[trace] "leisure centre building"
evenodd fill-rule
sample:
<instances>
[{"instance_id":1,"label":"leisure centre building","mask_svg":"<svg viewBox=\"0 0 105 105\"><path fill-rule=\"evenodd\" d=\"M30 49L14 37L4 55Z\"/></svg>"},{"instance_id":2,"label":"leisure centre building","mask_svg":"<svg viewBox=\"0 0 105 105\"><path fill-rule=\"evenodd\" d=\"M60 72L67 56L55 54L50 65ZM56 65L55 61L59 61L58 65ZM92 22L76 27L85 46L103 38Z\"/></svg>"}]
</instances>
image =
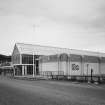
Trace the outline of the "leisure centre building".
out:
<instances>
[{"instance_id":1,"label":"leisure centre building","mask_svg":"<svg viewBox=\"0 0 105 105\"><path fill-rule=\"evenodd\" d=\"M16 43L12 54L12 62L14 69L14 76L25 76L32 75L33 77L37 75L48 76L56 75L58 76L62 75L68 78L76 77L77 78L89 77L90 76L101 77L105 75L105 53L93 52L89 51L77 50L73 49L61 48L45 46L36 45L20 43Z\"/></svg>"}]
</instances>

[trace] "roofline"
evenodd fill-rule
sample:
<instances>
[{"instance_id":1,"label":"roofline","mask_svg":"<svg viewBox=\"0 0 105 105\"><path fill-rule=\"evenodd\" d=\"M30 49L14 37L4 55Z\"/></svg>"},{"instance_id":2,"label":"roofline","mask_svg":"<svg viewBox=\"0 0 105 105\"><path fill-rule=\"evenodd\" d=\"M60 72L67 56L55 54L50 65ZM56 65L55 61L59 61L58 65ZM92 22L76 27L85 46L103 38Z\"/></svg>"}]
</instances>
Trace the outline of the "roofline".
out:
<instances>
[{"instance_id":1,"label":"roofline","mask_svg":"<svg viewBox=\"0 0 105 105\"><path fill-rule=\"evenodd\" d=\"M88 50L90 51L84 50L74 49L64 48L51 46L43 45L36 44L24 43L15 43L15 45L20 44L26 45L37 46L51 48L49 47L53 48L62 49L70 50L81 51L89 53L94 53L97 54L95 53L100 54L105 54L105 53L101 52L94 51Z\"/></svg>"}]
</instances>

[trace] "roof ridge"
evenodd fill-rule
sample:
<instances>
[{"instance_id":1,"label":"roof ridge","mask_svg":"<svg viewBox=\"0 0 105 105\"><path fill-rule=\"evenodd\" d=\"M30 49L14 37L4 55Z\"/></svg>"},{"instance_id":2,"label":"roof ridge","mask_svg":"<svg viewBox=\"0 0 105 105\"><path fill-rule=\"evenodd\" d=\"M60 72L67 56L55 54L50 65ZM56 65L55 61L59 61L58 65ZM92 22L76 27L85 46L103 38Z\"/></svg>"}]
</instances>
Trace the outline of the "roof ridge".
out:
<instances>
[{"instance_id":1,"label":"roof ridge","mask_svg":"<svg viewBox=\"0 0 105 105\"><path fill-rule=\"evenodd\" d=\"M17 44L30 45L35 46L46 47L51 48L64 49L71 50L73 49L65 48L57 47L44 45L34 44L21 43L15 43ZM76 50L76 49L75 48L75 50Z\"/></svg>"},{"instance_id":2,"label":"roof ridge","mask_svg":"<svg viewBox=\"0 0 105 105\"><path fill-rule=\"evenodd\" d=\"M43 45L33 44L21 43L16 43L16 45L20 44L21 45L34 46L32 47L37 46L38 46L42 48L44 47L49 48L63 50L67 50L64 52L68 51L66 52L75 51L79 51L79 54L82 53L80 54L85 53L91 53L89 54L93 53L91 54L98 54L96 55L101 54L105 54L105 53L92 51L83 50L73 49L66 48L56 47ZM61 50L61 52L62 52L62 51Z\"/></svg>"}]
</instances>

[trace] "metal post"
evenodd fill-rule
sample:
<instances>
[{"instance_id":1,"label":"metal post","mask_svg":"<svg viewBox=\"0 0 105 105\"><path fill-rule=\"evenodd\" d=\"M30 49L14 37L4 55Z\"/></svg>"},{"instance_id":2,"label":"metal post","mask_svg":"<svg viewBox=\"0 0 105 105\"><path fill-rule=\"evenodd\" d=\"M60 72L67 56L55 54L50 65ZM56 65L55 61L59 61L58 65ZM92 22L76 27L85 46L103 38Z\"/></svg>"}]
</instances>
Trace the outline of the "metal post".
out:
<instances>
[{"instance_id":1,"label":"metal post","mask_svg":"<svg viewBox=\"0 0 105 105\"><path fill-rule=\"evenodd\" d=\"M86 82L86 75L84 79L84 55L81 55L81 76L83 81L85 79Z\"/></svg>"},{"instance_id":2,"label":"metal post","mask_svg":"<svg viewBox=\"0 0 105 105\"><path fill-rule=\"evenodd\" d=\"M22 64L22 75L23 77L25 73L24 72L24 66Z\"/></svg>"},{"instance_id":3,"label":"metal post","mask_svg":"<svg viewBox=\"0 0 105 105\"><path fill-rule=\"evenodd\" d=\"M34 65L34 52L33 55L33 77L35 77Z\"/></svg>"},{"instance_id":4,"label":"metal post","mask_svg":"<svg viewBox=\"0 0 105 105\"><path fill-rule=\"evenodd\" d=\"M69 75L69 55L67 53L67 79Z\"/></svg>"},{"instance_id":5,"label":"metal post","mask_svg":"<svg viewBox=\"0 0 105 105\"><path fill-rule=\"evenodd\" d=\"M20 64L22 64L22 55L20 53Z\"/></svg>"},{"instance_id":6,"label":"metal post","mask_svg":"<svg viewBox=\"0 0 105 105\"><path fill-rule=\"evenodd\" d=\"M99 56L99 73L98 82L100 82L101 74L101 56Z\"/></svg>"},{"instance_id":7,"label":"metal post","mask_svg":"<svg viewBox=\"0 0 105 105\"><path fill-rule=\"evenodd\" d=\"M69 80L71 77L71 69L72 71L71 66L71 55L69 53Z\"/></svg>"},{"instance_id":8,"label":"metal post","mask_svg":"<svg viewBox=\"0 0 105 105\"><path fill-rule=\"evenodd\" d=\"M58 58L58 76L59 74L59 54L57 58Z\"/></svg>"},{"instance_id":9,"label":"metal post","mask_svg":"<svg viewBox=\"0 0 105 105\"><path fill-rule=\"evenodd\" d=\"M39 75L42 75L42 67L41 56L39 56Z\"/></svg>"},{"instance_id":10,"label":"metal post","mask_svg":"<svg viewBox=\"0 0 105 105\"><path fill-rule=\"evenodd\" d=\"M87 64L87 82L88 80L88 68L89 64Z\"/></svg>"},{"instance_id":11,"label":"metal post","mask_svg":"<svg viewBox=\"0 0 105 105\"><path fill-rule=\"evenodd\" d=\"M35 62L34 67L34 73L36 76L36 58L35 60L34 64Z\"/></svg>"},{"instance_id":12,"label":"metal post","mask_svg":"<svg viewBox=\"0 0 105 105\"><path fill-rule=\"evenodd\" d=\"M70 79L71 69L70 63L71 61L70 62L71 57L70 59L70 54L68 54L68 79Z\"/></svg>"},{"instance_id":13,"label":"metal post","mask_svg":"<svg viewBox=\"0 0 105 105\"><path fill-rule=\"evenodd\" d=\"M101 78L101 58L100 56L98 60L100 61L98 61L99 63L99 75Z\"/></svg>"},{"instance_id":14,"label":"metal post","mask_svg":"<svg viewBox=\"0 0 105 105\"><path fill-rule=\"evenodd\" d=\"M14 77L15 75L15 67L13 68L14 72Z\"/></svg>"},{"instance_id":15,"label":"metal post","mask_svg":"<svg viewBox=\"0 0 105 105\"><path fill-rule=\"evenodd\" d=\"M93 69L91 69L91 82L93 81L93 77L92 79L93 75Z\"/></svg>"}]
</instances>

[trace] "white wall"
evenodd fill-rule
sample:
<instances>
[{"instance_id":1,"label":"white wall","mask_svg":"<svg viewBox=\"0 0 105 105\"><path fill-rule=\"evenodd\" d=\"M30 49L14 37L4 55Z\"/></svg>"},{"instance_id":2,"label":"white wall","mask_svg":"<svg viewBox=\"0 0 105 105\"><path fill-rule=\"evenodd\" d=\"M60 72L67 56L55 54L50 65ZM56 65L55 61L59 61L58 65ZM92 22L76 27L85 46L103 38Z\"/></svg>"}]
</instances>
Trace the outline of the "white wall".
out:
<instances>
[{"instance_id":1,"label":"white wall","mask_svg":"<svg viewBox=\"0 0 105 105\"><path fill-rule=\"evenodd\" d=\"M68 75L68 65L66 61L61 61L60 64L60 71L63 71L64 73L64 75Z\"/></svg>"},{"instance_id":2,"label":"white wall","mask_svg":"<svg viewBox=\"0 0 105 105\"><path fill-rule=\"evenodd\" d=\"M101 69L100 72L101 74L105 74L105 63L101 63L100 68Z\"/></svg>"},{"instance_id":3,"label":"white wall","mask_svg":"<svg viewBox=\"0 0 105 105\"><path fill-rule=\"evenodd\" d=\"M95 74L99 74L99 64L98 63L84 63L84 75L91 75L91 69L93 69L93 76ZM86 65L88 64L88 66Z\"/></svg>"},{"instance_id":4,"label":"white wall","mask_svg":"<svg viewBox=\"0 0 105 105\"><path fill-rule=\"evenodd\" d=\"M58 72L58 68L60 72L61 71L62 72L63 70L64 75L67 75L68 71L66 70L68 70L68 66L66 61L61 61L61 63L60 61L58 65L58 62L52 62L42 63L40 66L42 71L53 71ZM59 64L59 68L58 66Z\"/></svg>"},{"instance_id":5,"label":"white wall","mask_svg":"<svg viewBox=\"0 0 105 105\"><path fill-rule=\"evenodd\" d=\"M86 63L83 64L83 71L80 69L82 69L81 64L81 62L69 62L69 66L68 63L65 61L60 61L59 66L60 67L58 67L58 63L59 62L48 62L44 63L44 62L40 64L40 70L43 71L54 71L58 72L58 68L60 69L59 70L59 71L63 71L65 75L84 75L82 74L87 75L87 64L88 64L88 75L91 75L91 69L93 69L93 75L96 74L96 75L100 73L99 70L99 63ZM105 74L105 64L101 64L101 68L100 66L101 70L101 73ZM75 67L74 71L72 65L73 67L73 65L74 63L74 69ZM76 65L77 68L75 68Z\"/></svg>"},{"instance_id":6,"label":"white wall","mask_svg":"<svg viewBox=\"0 0 105 105\"><path fill-rule=\"evenodd\" d=\"M47 63L42 63L41 67L42 71L58 71L58 62L45 62Z\"/></svg>"}]
</instances>

